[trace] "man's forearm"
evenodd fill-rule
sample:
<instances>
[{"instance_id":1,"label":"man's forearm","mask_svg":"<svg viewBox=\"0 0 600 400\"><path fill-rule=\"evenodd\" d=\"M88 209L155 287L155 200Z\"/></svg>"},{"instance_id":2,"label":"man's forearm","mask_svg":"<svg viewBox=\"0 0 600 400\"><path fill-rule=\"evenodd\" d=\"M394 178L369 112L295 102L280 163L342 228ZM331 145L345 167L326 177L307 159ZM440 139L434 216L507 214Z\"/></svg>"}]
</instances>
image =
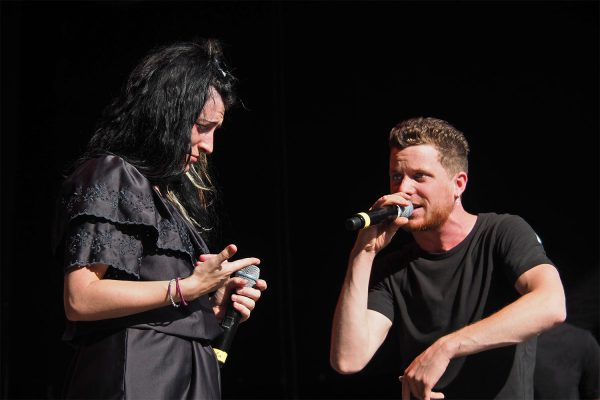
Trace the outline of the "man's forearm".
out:
<instances>
[{"instance_id":1,"label":"man's forearm","mask_svg":"<svg viewBox=\"0 0 600 400\"><path fill-rule=\"evenodd\" d=\"M440 339L453 356L453 358L464 356L495 348L522 342L564 321L566 317L564 292L556 271L554 267L542 265L537 267L543 269L539 284L530 291L494 314L471 325L465 327Z\"/></svg>"},{"instance_id":2,"label":"man's forearm","mask_svg":"<svg viewBox=\"0 0 600 400\"><path fill-rule=\"evenodd\" d=\"M372 331L372 317L367 309L368 295L368 287L371 269L375 253L363 251L351 255L348 268L335 311L332 329L330 358L332 367L341 373L352 373L361 370L370 359L380 344L378 330ZM381 323L376 321L377 326Z\"/></svg>"}]
</instances>

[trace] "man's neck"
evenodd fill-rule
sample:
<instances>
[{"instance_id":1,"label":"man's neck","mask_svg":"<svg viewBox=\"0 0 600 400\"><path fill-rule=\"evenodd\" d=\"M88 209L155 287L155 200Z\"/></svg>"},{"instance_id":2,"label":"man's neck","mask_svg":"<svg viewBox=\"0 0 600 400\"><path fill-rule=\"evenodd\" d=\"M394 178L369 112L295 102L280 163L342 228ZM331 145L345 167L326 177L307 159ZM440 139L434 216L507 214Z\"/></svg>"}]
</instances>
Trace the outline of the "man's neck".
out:
<instances>
[{"instance_id":1,"label":"man's neck","mask_svg":"<svg viewBox=\"0 0 600 400\"><path fill-rule=\"evenodd\" d=\"M457 207L452 213L444 224L438 228L433 230L420 232L413 232L412 234L420 248L430 253L442 253L450 250L462 242L466 238L473 228L477 220L477 216L466 212L462 207Z\"/></svg>"}]
</instances>

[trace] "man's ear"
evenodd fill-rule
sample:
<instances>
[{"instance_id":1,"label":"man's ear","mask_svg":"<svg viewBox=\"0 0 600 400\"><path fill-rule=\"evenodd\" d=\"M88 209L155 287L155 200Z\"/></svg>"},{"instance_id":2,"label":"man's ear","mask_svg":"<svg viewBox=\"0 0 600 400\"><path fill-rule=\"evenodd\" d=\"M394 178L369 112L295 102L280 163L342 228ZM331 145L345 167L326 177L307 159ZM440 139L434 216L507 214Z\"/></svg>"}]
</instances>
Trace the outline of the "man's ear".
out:
<instances>
[{"instance_id":1,"label":"man's ear","mask_svg":"<svg viewBox=\"0 0 600 400\"><path fill-rule=\"evenodd\" d=\"M455 175L454 180L455 194L454 192L455 199L460 198L465 190L467 185L468 180L468 176L466 172L462 171Z\"/></svg>"}]
</instances>

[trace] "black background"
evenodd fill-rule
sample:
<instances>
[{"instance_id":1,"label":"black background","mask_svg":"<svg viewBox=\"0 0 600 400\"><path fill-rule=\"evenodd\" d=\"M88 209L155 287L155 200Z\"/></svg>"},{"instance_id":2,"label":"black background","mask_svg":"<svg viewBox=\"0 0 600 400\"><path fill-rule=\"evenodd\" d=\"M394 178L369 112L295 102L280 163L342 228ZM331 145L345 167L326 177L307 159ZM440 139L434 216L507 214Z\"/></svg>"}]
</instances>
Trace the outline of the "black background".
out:
<instances>
[{"instance_id":1,"label":"black background","mask_svg":"<svg viewBox=\"0 0 600 400\"><path fill-rule=\"evenodd\" d=\"M366 370L355 376L339 376L328 365L330 324L353 236L342 228L344 219L387 192L387 133L394 124L411 116L433 116L446 119L465 133L472 147L470 181L463 201L468 212L505 212L521 215L533 226L562 275L567 293L569 321L598 335L598 182L598 70L598 2L590 2L145 2L1 2L2 244L1 252L2 394L3 398L57 398L71 349L59 340L64 322L62 307L62 272L52 263L49 242L53 202L63 171L83 148L103 107L115 96L130 70L151 47L173 41L216 36L224 41L229 62L240 81L240 93L246 108L228 113L224 129L217 134L213 158L225 205L223 242L237 243L241 256L260 256L262 273L270 286L249 322L240 327L222 377L224 398L398 398L400 391L390 353L382 350Z\"/></svg>"}]
</instances>

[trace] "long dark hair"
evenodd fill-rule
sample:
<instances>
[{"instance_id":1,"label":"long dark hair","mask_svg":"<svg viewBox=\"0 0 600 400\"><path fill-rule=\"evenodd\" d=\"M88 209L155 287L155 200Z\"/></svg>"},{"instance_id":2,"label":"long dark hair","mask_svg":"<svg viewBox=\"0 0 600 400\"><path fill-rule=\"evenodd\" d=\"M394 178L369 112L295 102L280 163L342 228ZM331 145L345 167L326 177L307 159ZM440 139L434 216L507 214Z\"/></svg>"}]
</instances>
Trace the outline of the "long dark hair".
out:
<instances>
[{"instance_id":1,"label":"long dark hair","mask_svg":"<svg viewBox=\"0 0 600 400\"><path fill-rule=\"evenodd\" d=\"M221 44L216 39L202 39L191 42L179 42L157 48L148 53L130 74L118 97L105 109L81 162L100 155L111 154L118 155L136 167L152 184L157 186L173 200L187 218L202 229L212 229L217 220L210 207L215 197L215 188L211 180L205 156L200 161L200 165L185 173L185 160L190 151L191 130L209 96L211 86L220 94L227 110L235 103L234 85L236 80L228 70L224 61ZM186 175L192 179L183 179Z\"/></svg>"}]
</instances>

